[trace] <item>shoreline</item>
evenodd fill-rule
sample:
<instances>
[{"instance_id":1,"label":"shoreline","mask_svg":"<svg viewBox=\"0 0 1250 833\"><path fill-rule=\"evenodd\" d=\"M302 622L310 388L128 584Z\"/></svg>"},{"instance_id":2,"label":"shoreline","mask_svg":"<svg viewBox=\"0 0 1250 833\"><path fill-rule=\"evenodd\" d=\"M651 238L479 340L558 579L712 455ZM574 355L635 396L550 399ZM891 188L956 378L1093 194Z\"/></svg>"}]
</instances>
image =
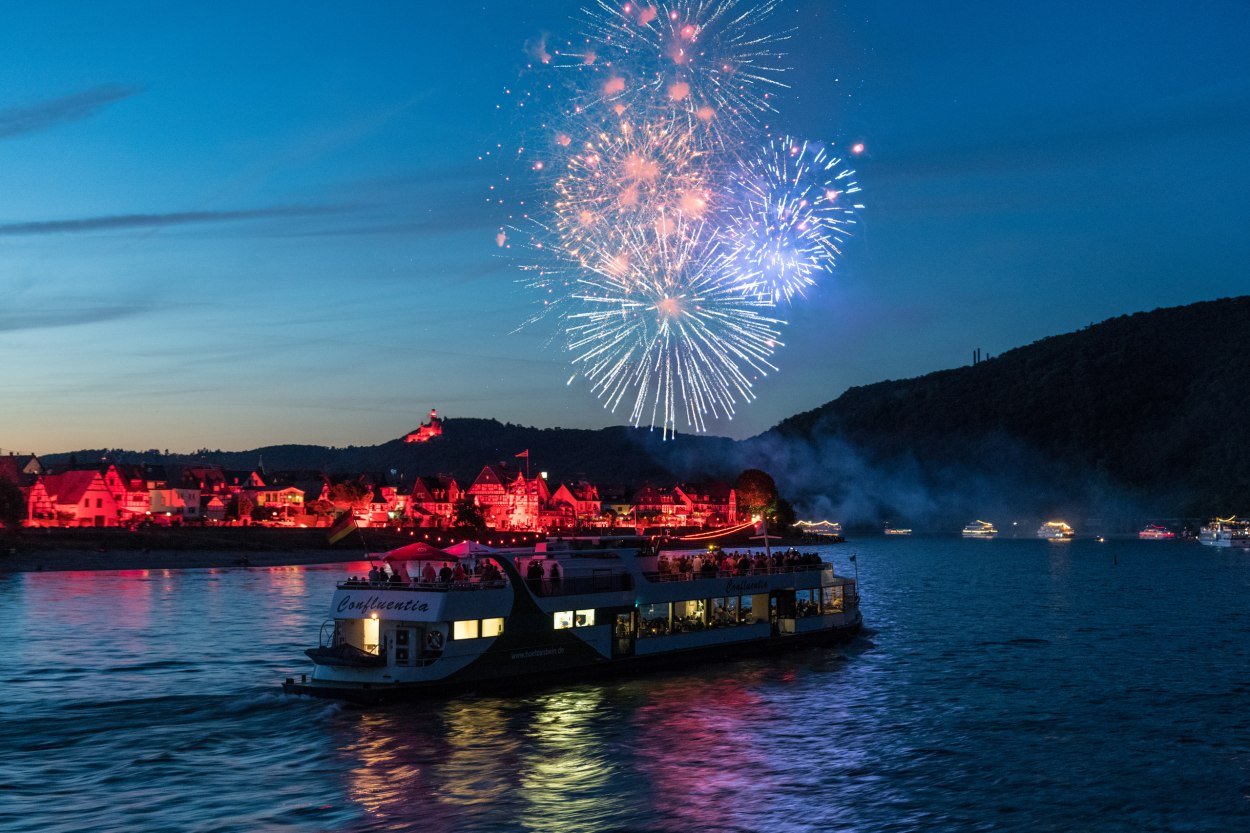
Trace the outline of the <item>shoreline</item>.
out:
<instances>
[{"instance_id":1,"label":"shoreline","mask_svg":"<svg viewBox=\"0 0 1250 833\"><path fill-rule=\"evenodd\" d=\"M178 550L115 551L65 549L27 551L10 554L6 551L0 553L0 574L36 572L121 571L220 568L284 567L342 563L367 560L363 550L328 550L246 551Z\"/></svg>"}]
</instances>

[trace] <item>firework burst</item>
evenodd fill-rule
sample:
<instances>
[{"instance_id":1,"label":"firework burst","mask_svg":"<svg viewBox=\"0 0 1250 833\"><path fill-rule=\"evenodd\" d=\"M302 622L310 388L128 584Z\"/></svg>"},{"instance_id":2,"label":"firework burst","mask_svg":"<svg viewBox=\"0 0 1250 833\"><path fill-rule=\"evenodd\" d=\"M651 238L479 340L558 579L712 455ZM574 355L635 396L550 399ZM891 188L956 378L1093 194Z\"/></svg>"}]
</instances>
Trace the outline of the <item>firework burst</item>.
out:
<instances>
[{"instance_id":1,"label":"firework burst","mask_svg":"<svg viewBox=\"0 0 1250 833\"><path fill-rule=\"evenodd\" d=\"M584 108L637 118L681 118L700 141L721 145L773 109L772 95L786 86L781 79L785 70L782 47L790 33L772 31L766 27L780 0L651 0L620 2L599 1L584 11L587 48L572 56L581 67L594 66L598 71L596 83L587 87Z\"/></svg>"},{"instance_id":2,"label":"firework burst","mask_svg":"<svg viewBox=\"0 0 1250 833\"><path fill-rule=\"evenodd\" d=\"M711 177L706 154L695 145L689 131L665 122L648 122L637 125L624 119L611 130L599 131L569 157L565 172L555 181L552 207L561 244L571 260L587 265L595 251L620 248L624 228L641 229L654 240L669 236L677 230L676 220L697 221L708 211L712 193Z\"/></svg>"},{"instance_id":3,"label":"firework burst","mask_svg":"<svg viewBox=\"0 0 1250 833\"><path fill-rule=\"evenodd\" d=\"M733 417L736 403L754 400L753 380L776 369L770 360L779 343L781 320L767 315L771 305L736 291L716 271L715 242L703 224L688 225L678 217L679 233L654 240L636 229L627 229L625 246L619 253L603 253L569 295L577 309L563 312L568 349L574 354L573 363L610 411L627 404L631 423L661 425L666 437L676 430L679 413L690 430L705 431L708 418Z\"/></svg>"},{"instance_id":4,"label":"firework burst","mask_svg":"<svg viewBox=\"0 0 1250 833\"><path fill-rule=\"evenodd\" d=\"M771 140L758 155L743 160L730 175L731 196L721 214L722 266L734 284L746 292L776 302L791 301L816 284L818 276L831 270L841 257L842 247L863 206L858 202L860 189L853 172L822 145L784 137Z\"/></svg>"}]
</instances>

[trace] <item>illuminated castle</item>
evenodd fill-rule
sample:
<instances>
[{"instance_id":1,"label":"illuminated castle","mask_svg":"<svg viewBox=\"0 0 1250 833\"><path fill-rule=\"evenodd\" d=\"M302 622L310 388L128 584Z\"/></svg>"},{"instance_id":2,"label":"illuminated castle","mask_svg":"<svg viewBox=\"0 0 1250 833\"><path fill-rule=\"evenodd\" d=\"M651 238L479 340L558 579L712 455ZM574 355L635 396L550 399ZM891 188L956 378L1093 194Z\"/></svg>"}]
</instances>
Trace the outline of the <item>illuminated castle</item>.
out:
<instances>
[{"instance_id":1,"label":"illuminated castle","mask_svg":"<svg viewBox=\"0 0 1250 833\"><path fill-rule=\"evenodd\" d=\"M443 430L442 426L442 422L437 415L436 409L431 409L428 422L423 422L415 431L408 433L405 437L405 442L413 443L427 442L441 435Z\"/></svg>"}]
</instances>

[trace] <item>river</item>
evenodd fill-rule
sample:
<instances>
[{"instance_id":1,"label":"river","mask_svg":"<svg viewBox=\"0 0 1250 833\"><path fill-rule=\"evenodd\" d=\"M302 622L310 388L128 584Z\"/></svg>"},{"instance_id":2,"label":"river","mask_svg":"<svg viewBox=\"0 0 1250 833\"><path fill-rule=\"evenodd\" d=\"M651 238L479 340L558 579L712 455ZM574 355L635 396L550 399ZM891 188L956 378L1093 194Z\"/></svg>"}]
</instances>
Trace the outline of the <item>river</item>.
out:
<instances>
[{"instance_id":1,"label":"river","mask_svg":"<svg viewBox=\"0 0 1250 833\"><path fill-rule=\"evenodd\" d=\"M1189 542L976 540L873 537L826 549L841 573L859 572L867 632L853 644L613 681L552 687L507 698L472 695L367 711L282 695L278 683L309 668L300 651L315 642L341 567L0 574L0 829L10 833L77 831L674 831L1250 831L1250 553L1205 548Z\"/></svg>"}]
</instances>

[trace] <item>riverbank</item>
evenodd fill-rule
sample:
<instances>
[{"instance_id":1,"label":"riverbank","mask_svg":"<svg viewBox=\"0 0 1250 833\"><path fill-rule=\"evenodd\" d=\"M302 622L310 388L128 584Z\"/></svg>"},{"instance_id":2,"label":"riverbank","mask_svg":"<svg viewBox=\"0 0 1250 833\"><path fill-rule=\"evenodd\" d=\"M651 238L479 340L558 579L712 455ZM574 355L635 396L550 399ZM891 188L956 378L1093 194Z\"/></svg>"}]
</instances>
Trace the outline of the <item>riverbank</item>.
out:
<instances>
[{"instance_id":1,"label":"riverbank","mask_svg":"<svg viewBox=\"0 0 1250 833\"><path fill-rule=\"evenodd\" d=\"M125 529L31 529L0 533L0 572L161 569L254 566L282 566L362 560L366 551L383 552L414 540L408 534L382 530L366 530L363 536L353 535L333 545L328 542L325 529L245 528Z\"/></svg>"}]
</instances>

